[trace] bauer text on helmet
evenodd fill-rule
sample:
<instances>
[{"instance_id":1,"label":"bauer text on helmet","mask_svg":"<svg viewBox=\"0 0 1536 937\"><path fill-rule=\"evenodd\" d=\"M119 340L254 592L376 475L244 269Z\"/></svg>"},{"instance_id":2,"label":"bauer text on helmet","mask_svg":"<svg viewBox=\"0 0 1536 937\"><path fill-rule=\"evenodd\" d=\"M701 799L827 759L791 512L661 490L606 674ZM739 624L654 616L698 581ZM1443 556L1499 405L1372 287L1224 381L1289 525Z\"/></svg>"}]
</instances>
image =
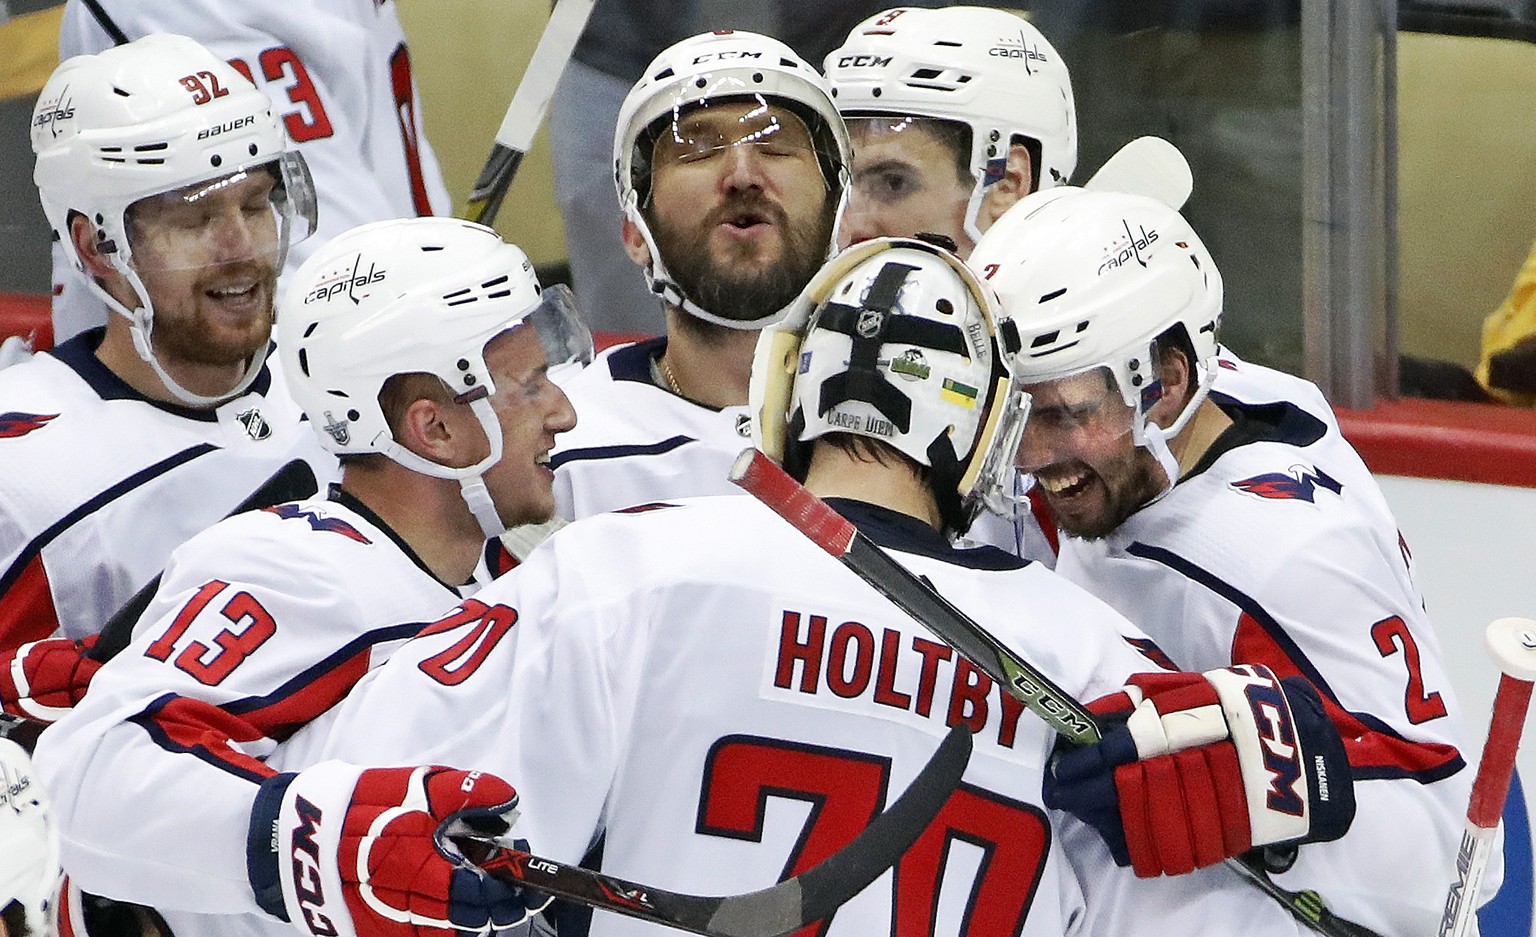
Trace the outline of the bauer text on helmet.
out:
<instances>
[{"instance_id":1,"label":"bauer text on helmet","mask_svg":"<svg viewBox=\"0 0 1536 937\"><path fill-rule=\"evenodd\" d=\"M842 223L844 241L931 231L953 239L964 255L998 215L1024 194L1067 182L1075 167L1077 152L1075 109L1069 75L1061 56L1033 26L1010 11L956 5L939 9L894 8L864 20L824 62L839 110L847 120L855 151L849 207Z\"/></svg>"},{"instance_id":2,"label":"bauer text on helmet","mask_svg":"<svg viewBox=\"0 0 1536 937\"><path fill-rule=\"evenodd\" d=\"M276 277L290 244L308 235L315 223L314 192L301 156L285 151L286 138L266 96L239 73L190 38L154 34L96 55L79 56L62 63L42 90L34 114L32 141L37 158L34 176L46 215L70 260L108 306L131 322L134 348L177 399L204 407L244 390L258 373L266 351ZM231 358L237 367L234 387L188 387L170 373L185 354Z\"/></svg>"},{"instance_id":3,"label":"bauer text on helmet","mask_svg":"<svg viewBox=\"0 0 1536 937\"><path fill-rule=\"evenodd\" d=\"M757 329L777 318L829 254L846 187L849 150L846 133L823 78L783 43L749 32L722 31L686 39L662 52L632 89L620 110L614 145L615 180L625 215L625 241L631 257L643 265L652 290L667 304L713 324L736 329Z\"/></svg>"},{"instance_id":4,"label":"bauer text on helmet","mask_svg":"<svg viewBox=\"0 0 1536 937\"><path fill-rule=\"evenodd\" d=\"M1148 197L1061 188L1029 197L1007 213L980 242L971 263L999 295L1003 316L1018 332L1021 348L1013 357L1013 372L1035 401L1018 457L1018 468L1034 475L1064 530L1082 537L1104 536L1143 504L1160 496L1178 479L1177 441L1202 404L1211 383L1222 298L1221 278L1202 242L1178 212Z\"/></svg>"}]
</instances>

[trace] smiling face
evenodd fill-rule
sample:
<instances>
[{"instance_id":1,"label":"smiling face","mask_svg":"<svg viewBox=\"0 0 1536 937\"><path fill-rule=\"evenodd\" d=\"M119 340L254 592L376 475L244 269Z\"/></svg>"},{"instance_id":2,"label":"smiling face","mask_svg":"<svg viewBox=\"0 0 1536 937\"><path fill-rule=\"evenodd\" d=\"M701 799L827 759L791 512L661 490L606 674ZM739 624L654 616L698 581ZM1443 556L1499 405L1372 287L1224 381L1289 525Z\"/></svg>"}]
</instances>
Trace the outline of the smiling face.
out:
<instances>
[{"instance_id":1,"label":"smiling face","mask_svg":"<svg viewBox=\"0 0 1536 937\"><path fill-rule=\"evenodd\" d=\"M835 208L806 125L788 109L759 101L735 101L691 108L665 127L654 144L651 201L645 213L664 263L684 291L702 307L719 316L747 321L762 318L790 303L826 258Z\"/></svg>"},{"instance_id":2,"label":"smiling face","mask_svg":"<svg viewBox=\"0 0 1536 937\"><path fill-rule=\"evenodd\" d=\"M1059 526L1071 536L1095 540L1108 535L1167 486L1167 478L1148 449L1135 445L1132 432L1133 411L1114 388L1108 369L1099 368L1064 379L1025 386L1034 399L1015 463L1020 470L1034 476Z\"/></svg>"},{"instance_id":3,"label":"smiling face","mask_svg":"<svg viewBox=\"0 0 1536 937\"><path fill-rule=\"evenodd\" d=\"M241 364L266 345L270 335L279 250L279 226L272 202L276 181L270 173L257 169L140 200L129 211L129 226L133 268L139 273L154 309L153 340L158 353L169 363L224 365Z\"/></svg>"},{"instance_id":4,"label":"smiling face","mask_svg":"<svg viewBox=\"0 0 1536 937\"><path fill-rule=\"evenodd\" d=\"M555 511L549 456L557 435L576 426L576 414L562 390L549 380L547 357L536 326L525 323L492 339L486 347L485 358L497 391L489 398L502 432L502 458L483 475L502 522L508 526L549 521Z\"/></svg>"},{"instance_id":5,"label":"smiling face","mask_svg":"<svg viewBox=\"0 0 1536 937\"><path fill-rule=\"evenodd\" d=\"M910 237L923 232L943 235L953 240L962 258L975 246L964 230L964 219L975 182L963 164L968 145L964 125L924 118L880 117L856 117L847 121L854 152L850 197L840 233L841 247L882 236Z\"/></svg>"}]
</instances>

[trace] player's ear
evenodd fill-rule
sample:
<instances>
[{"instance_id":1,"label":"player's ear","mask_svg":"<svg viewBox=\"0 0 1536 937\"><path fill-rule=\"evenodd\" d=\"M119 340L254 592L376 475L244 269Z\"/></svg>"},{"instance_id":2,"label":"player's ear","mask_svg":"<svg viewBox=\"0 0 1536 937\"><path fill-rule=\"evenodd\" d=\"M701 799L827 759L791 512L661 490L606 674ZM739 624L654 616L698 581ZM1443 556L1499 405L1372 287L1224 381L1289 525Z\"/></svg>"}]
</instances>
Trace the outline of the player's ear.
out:
<instances>
[{"instance_id":1,"label":"player's ear","mask_svg":"<svg viewBox=\"0 0 1536 937\"><path fill-rule=\"evenodd\" d=\"M1031 192L1033 178L1033 163L1029 150L1024 144L1015 142L1009 146L1003 177L989 187L980 207L981 230L986 230L1011 206Z\"/></svg>"},{"instance_id":2,"label":"player's ear","mask_svg":"<svg viewBox=\"0 0 1536 937\"><path fill-rule=\"evenodd\" d=\"M1159 342L1158 353L1158 373L1163 395L1148 412L1148 419L1164 427L1168 427L1183 410L1190 396L1194 392L1193 373L1188 355L1180 344L1173 342Z\"/></svg>"},{"instance_id":3,"label":"player's ear","mask_svg":"<svg viewBox=\"0 0 1536 937\"><path fill-rule=\"evenodd\" d=\"M621 235L625 251L632 261L643 268L649 266L652 260L649 247L638 226L630 218L626 217L622 220Z\"/></svg>"},{"instance_id":4,"label":"player's ear","mask_svg":"<svg viewBox=\"0 0 1536 937\"><path fill-rule=\"evenodd\" d=\"M106 257L98 250L94 229L84 214L74 213L70 216L68 233L76 253L84 265L86 274L98 280L113 276L116 272Z\"/></svg>"}]
</instances>

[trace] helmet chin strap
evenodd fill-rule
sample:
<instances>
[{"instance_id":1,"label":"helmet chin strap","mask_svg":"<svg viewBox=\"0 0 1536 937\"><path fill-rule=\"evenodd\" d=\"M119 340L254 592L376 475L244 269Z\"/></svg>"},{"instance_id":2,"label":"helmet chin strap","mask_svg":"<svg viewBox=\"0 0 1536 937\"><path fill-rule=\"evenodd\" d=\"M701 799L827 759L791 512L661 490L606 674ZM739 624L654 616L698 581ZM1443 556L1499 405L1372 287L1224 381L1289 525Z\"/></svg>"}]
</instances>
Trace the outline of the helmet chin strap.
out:
<instances>
[{"instance_id":1,"label":"helmet chin strap","mask_svg":"<svg viewBox=\"0 0 1536 937\"><path fill-rule=\"evenodd\" d=\"M454 479L459 482L461 496L480 527L487 540L501 536L507 529L484 481L484 473L500 462L503 452L503 440L499 424L487 395L468 402L490 444L490 453L475 465L459 468L442 465L411 451L392 438L381 445L378 451L392 460L415 472L437 478Z\"/></svg>"},{"instance_id":2,"label":"helmet chin strap","mask_svg":"<svg viewBox=\"0 0 1536 937\"><path fill-rule=\"evenodd\" d=\"M1167 486L1147 503L1154 503L1168 494L1179 481L1181 473L1178 461L1171 451L1169 440L1177 437L1187 425L1207 396L1208 386L1203 383L1198 385L1193 395L1175 421L1166 429L1146 419L1144 413L1137 418L1142 421L1143 445L1154 457L1162 468L1168 480Z\"/></svg>"},{"instance_id":3,"label":"helmet chin strap","mask_svg":"<svg viewBox=\"0 0 1536 937\"><path fill-rule=\"evenodd\" d=\"M255 382L264 365L271 342L265 343L248 361L240 379L228 392L213 396L199 394L184 387L165 368L154 352L153 341L154 309L142 280L130 266L113 264L126 277L138 296L142 298L142 305L132 311L98 285L94 277L86 276L89 286L112 310L128 319L134 349L141 359L147 363L168 391L181 402L196 408L212 408L244 393Z\"/></svg>"}]
</instances>

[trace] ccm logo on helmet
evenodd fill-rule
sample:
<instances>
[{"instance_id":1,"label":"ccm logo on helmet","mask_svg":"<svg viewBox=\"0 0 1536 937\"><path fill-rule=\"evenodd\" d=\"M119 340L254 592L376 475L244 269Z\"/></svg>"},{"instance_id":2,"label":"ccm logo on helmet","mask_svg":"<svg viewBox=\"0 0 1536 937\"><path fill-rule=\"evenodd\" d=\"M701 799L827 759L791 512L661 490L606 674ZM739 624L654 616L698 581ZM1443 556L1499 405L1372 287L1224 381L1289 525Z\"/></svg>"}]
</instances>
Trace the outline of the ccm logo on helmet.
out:
<instances>
[{"instance_id":1,"label":"ccm logo on helmet","mask_svg":"<svg viewBox=\"0 0 1536 937\"><path fill-rule=\"evenodd\" d=\"M334 924L322 910L325 902L319 869L320 853L314 836L323 818L322 811L303 797L296 797L295 806L299 820L292 833L291 872L296 896L308 930L317 937L336 937L338 931Z\"/></svg>"},{"instance_id":2,"label":"ccm logo on helmet","mask_svg":"<svg viewBox=\"0 0 1536 937\"><path fill-rule=\"evenodd\" d=\"M255 121L255 115L248 115L242 118L205 128L198 133L197 139L202 140L238 130L252 125Z\"/></svg>"},{"instance_id":3,"label":"ccm logo on helmet","mask_svg":"<svg viewBox=\"0 0 1536 937\"><path fill-rule=\"evenodd\" d=\"M894 58L887 56L878 56L866 54L858 54L841 57L837 66L841 68L856 67L882 67L889 66Z\"/></svg>"},{"instance_id":4,"label":"ccm logo on helmet","mask_svg":"<svg viewBox=\"0 0 1536 937\"><path fill-rule=\"evenodd\" d=\"M762 53L749 51L722 51L698 56L693 59L692 64L696 65L715 60L752 59L762 59Z\"/></svg>"}]
</instances>

